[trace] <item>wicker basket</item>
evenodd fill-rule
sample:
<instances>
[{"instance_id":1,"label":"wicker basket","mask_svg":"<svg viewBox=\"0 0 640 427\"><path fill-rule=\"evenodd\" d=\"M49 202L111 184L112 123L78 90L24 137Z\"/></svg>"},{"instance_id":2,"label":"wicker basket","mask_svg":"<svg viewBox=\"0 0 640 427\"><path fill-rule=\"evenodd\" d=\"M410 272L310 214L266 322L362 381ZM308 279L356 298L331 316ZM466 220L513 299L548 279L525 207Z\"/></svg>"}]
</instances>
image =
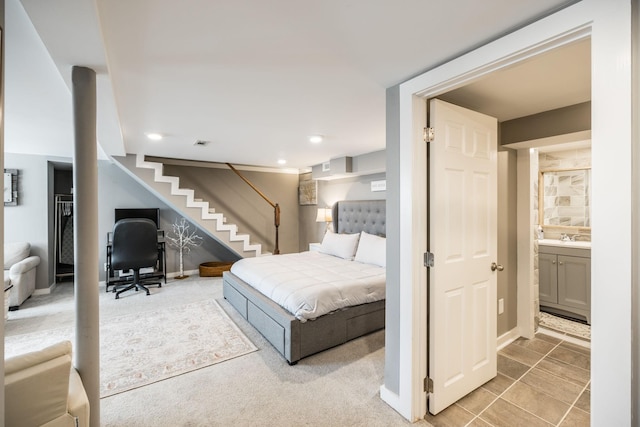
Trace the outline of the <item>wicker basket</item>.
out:
<instances>
[{"instance_id":1,"label":"wicker basket","mask_svg":"<svg viewBox=\"0 0 640 427\"><path fill-rule=\"evenodd\" d=\"M214 261L212 262L206 262L199 265L199 273L200 277L217 277L222 276L224 271L229 271L233 263L229 262Z\"/></svg>"}]
</instances>

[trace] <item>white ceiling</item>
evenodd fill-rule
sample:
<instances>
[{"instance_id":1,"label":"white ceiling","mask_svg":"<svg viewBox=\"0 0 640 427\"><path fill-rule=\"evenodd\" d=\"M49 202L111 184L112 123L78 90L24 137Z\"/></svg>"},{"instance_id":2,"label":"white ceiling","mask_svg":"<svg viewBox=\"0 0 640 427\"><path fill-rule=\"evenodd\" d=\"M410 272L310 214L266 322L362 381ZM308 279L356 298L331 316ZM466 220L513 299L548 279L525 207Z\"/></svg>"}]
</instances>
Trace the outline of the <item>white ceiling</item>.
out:
<instances>
[{"instance_id":1,"label":"white ceiling","mask_svg":"<svg viewBox=\"0 0 640 427\"><path fill-rule=\"evenodd\" d=\"M335 158L385 149L385 89L524 25L574 1L560 0L485 0L460 0L453 2L418 0L324 0L315 2L294 0L247 1L195 0L6 0L6 44L5 151L71 157L73 144L70 80L72 65L87 66L97 71L98 103L98 138L103 154L143 153L155 156L277 167L277 159L287 159L287 167L302 169ZM589 100L589 43L536 59L447 95L449 99L505 120ZM150 142L144 135L151 130L166 135L161 142ZM323 134L326 141L315 146L307 142L308 135ZM206 147L194 146L196 140L211 141Z\"/></svg>"},{"instance_id":2,"label":"white ceiling","mask_svg":"<svg viewBox=\"0 0 640 427\"><path fill-rule=\"evenodd\" d=\"M451 91L440 97L445 100L497 118L501 121L509 120L570 105L582 103L591 100L590 85L591 87L590 39L585 39L568 46L550 51L537 56L534 60L526 61L499 72L495 72L478 81L459 89Z\"/></svg>"}]
</instances>

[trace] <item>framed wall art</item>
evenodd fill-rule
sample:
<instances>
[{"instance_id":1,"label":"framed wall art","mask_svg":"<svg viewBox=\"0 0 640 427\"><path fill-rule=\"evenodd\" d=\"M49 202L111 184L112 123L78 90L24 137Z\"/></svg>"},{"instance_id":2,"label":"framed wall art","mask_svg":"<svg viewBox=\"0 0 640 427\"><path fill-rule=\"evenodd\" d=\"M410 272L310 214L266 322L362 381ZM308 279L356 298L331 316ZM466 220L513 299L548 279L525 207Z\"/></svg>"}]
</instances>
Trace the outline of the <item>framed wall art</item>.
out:
<instances>
[{"instance_id":1,"label":"framed wall art","mask_svg":"<svg viewBox=\"0 0 640 427\"><path fill-rule=\"evenodd\" d=\"M317 180L307 180L305 181L301 181L299 185L299 205L317 205Z\"/></svg>"}]
</instances>

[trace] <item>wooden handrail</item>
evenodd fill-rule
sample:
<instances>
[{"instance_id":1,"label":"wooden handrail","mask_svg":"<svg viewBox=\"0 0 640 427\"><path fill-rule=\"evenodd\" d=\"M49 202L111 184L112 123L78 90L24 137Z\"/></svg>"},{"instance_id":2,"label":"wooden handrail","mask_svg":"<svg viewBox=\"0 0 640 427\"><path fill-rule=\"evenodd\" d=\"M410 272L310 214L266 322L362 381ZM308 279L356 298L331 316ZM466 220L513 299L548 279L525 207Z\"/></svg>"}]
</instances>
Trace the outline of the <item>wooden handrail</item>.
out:
<instances>
[{"instance_id":1,"label":"wooden handrail","mask_svg":"<svg viewBox=\"0 0 640 427\"><path fill-rule=\"evenodd\" d=\"M274 208L274 214L275 236L275 246L273 254L279 254L279 236L278 231L280 223L280 208L278 204L271 201L271 200L246 178L232 165L230 163L226 163L227 166L265 200L271 206Z\"/></svg>"}]
</instances>

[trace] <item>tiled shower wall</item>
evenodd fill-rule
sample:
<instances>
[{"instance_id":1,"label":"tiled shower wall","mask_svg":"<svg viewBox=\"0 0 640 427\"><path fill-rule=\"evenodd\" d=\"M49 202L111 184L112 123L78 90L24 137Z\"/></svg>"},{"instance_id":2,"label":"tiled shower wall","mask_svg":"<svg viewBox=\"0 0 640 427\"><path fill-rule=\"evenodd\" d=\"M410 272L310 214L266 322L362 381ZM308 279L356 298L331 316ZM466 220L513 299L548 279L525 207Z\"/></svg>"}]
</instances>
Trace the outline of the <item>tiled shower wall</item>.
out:
<instances>
[{"instance_id":1,"label":"tiled shower wall","mask_svg":"<svg viewBox=\"0 0 640 427\"><path fill-rule=\"evenodd\" d=\"M561 169L591 168L591 148L584 148L572 150L551 152L545 153L539 153L539 170L545 170L552 169L556 170ZM562 233L573 235L578 234L576 228L556 228L553 230L545 230L545 238L555 239L559 239ZM577 240L590 241L592 236L588 230L580 230ZM534 191L535 198L534 205L537 209L538 204L537 191ZM536 219L538 214L536 213Z\"/></svg>"}]
</instances>

